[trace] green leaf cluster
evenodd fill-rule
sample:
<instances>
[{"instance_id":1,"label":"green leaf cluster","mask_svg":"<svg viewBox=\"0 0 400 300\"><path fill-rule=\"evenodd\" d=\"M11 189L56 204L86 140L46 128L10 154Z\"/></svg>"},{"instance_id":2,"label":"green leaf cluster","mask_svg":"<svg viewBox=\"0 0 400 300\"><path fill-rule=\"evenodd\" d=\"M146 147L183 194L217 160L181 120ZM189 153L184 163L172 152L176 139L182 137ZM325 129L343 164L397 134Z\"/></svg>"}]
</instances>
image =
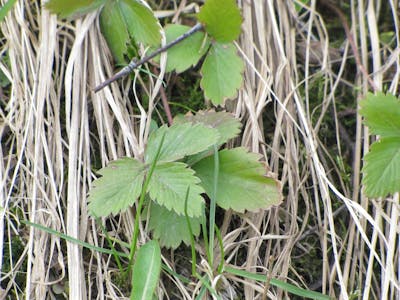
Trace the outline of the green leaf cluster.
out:
<instances>
[{"instance_id":1,"label":"green leaf cluster","mask_svg":"<svg viewBox=\"0 0 400 300\"><path fill-rule=\"evenodd\" d=\"M379 135L379 140L373 143L368 154L364 156L363 177L362 181L365 187L365 192L367 196L374 197L383 197L400 191L400 99L392 95L379 92L375 94L369 93L366 98L360 102L360 113L364 118L364 123L369 127L372 134Z\"/></svg>"},{"instance_id":2,"label":"green leaf cluster","mask_svg":"<svg viewBox=\"0 0 400 300\"><path fill-rule=\"evenodd\" d=\"M113 162L98 172L102 176L95 181L89 196L89 210L92 215L99 217L118 213L133 205L141 193L145 178L149 173L149 167L156 161L146 192L150 199L147 203L148 227L163 246L175 248L183 242L189 245L191 234L185 222L188 216L194 236L199 236L200 226L205 218L205 203L202 194L213 195L214 161L211 149L216 145L221 145L240 133L240 122L231 115L225 112L207 111L194 115L176 118L176 124L170 127L163 126L153 132L149 138L143 162L133 158L123 158ZM255 211L278 204L281 200L280 186L276 180L266 176L267 171L259 156L242 148L219 151L219 172L218 191L215 202L222 208L242 212L246 210Z\"/></svg>"},{"instance_id":3,"label":"green leaf cluster","mask_svg":"<svg viewBox=\"0 0 400 300\"><path fill-rule=\"evenodd\" d=\"M150 8L141 1L135 0L72 0L68 1L62 0L52 0L46 3L46 8L62 17L76 18L97 9L101 7L100 20L100 27L110 49L118 63L125 64L125 56L128 52L128 45L130 45L132 40L138 43L142 43L147 46L155 46L159 44L161 39L161 27L157 19Z\"/></svg>"},{"instance_id":4,"label":"green leaf cluster","mask_svg":"<svg viewBox=\"0 0 400 300\"><path fill-rule=\"evenodd\" d=\"M204 62L200 71L202 78L200 84L204 92L205 98L211 100L214 105L223 105L225 100L235 96L242 83L242 75L244 68L243 60L237 55L233 42L240 35L242 19L235 0L207 0L197 15L197 19L204 27L205 32L197 32L168 50L166 70L180 73L195 65L205 56ZM137 52L134 48L131 52L130 45L137 43L141 43L154 49L161 44L160 26L151 9L141 1L137 0L87 0L77 1L51 0L45 4L48 9L62 17L77 17L101 7L100 24L102 32L112 53L119 64L125 64L125 57L131 53ZM175 24L165 26L166 43L171 42L186 33L191 27Z\"/></svg>"}]
</instances>

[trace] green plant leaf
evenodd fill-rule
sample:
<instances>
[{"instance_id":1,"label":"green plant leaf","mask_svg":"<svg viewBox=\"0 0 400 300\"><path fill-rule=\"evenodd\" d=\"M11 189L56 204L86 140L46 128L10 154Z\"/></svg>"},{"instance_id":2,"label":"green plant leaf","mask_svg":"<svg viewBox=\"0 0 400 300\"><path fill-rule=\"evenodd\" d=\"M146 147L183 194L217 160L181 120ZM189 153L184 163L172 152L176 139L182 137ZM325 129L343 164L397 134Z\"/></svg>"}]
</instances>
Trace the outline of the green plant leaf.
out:
<instances>
[{"instance_id":1,"label":"green plant leaf","mask_svg":"<svg viewBox=\"0 0 400 300\"><path fill-rule=\"evenodd\" d=\"M100 20L101 30L114 57L118 63L123 64L125 63L124 55L128 53L128 45L130 42L130 38L134 38L135 42L140 42L149 45L158 45L160 42L161 36L159 23L153 14L151 10L142 4L135 0L120 0L118 1L108 1L104 7L100 15Z\"/></svg>"},{"instance_id":2,"label":"green plant leaf","mask_svg":"<svg viewBox=\"0 0 400 300\"><path fill-rule=\"evenodd\" d=\"M253 153L248 153L246 149L242 148L237 148L229 150L223 150L219 152L219 169L217 197L217 204L224 209L232 209L238 212L244 212L245 210L256 211L260 209L266 209L274 205L278 205L282 199L280 184L275 179L265 176L266 172L265 166L259 161L260 155ZM213 188L214 168L214 158L211 156L200 161L193 166L197 176L201 179L201 183L208 195L212 195Z\"/></svg>"},{"instance_id":3,"label":"green plant leaf","mask_svg":"<svg viewBox=\"0 0 400 300\"><path fill-rule=\"evenodd\" d=\"M156 241L152 240L143 245L138 251L135 262L133 266L132 277L132 291L130 299L135 300L146 300L153 299L153 295L159 279L161 268L161 252L160 247Z\"/></svg>"},{"instance_id":4,"label":"green plant leaf","mask_svg":"<svg viewBox=\"0 0 400 300\"><path fill-rule=\"evenodd\" d=\"M133 38L138 42L151 46L155 46L159 44L161 39L161 34L160 32L161 28L157 19L154 15L151 9L150 9L137 0L121 0L118 1L121 12L124 18L125 25L128 31Z\"/></svg>"},{"instance_id":5,"label":"green plant leaf","mask_svg":"<svg viewBox=\"0 0 400 300\"><path fill-rule=\"evenodd\" d=\"M370 151L364 158L365 163L362 170L364 175L362 180L365 187L365 192L368 197L383 197L400 191L400 137L384 137L372 144Z\"/></svg>"},{"instance_id":6,"label":"green plant leaf","mask_svg":"<svg viewBox=\"0 0 400 300\"><path fill-rule=\"evenodd\" d=\"M197 16L198 20L205 26L205 30L217 41L223 43L231 42L236 39L237 39L240 33L242 20L240 13L235 0L207 0L200 10Z\"/></svg>"},{"instance_id":7,"label":"green plant leaf","mask_svg":"<svg viewBox=\"0 0 400 300\"><path fill-rule=\"evenodd\" d=\"M190 191L188 199L188 215L191 217L201 216L203 212L204 201L201 195L204 191L202 187L199 185L200 181L194 174L194 170L187 168L186 164L179 162L170 162L166 163L158 164L155 168L149 184L148 191L151 199L159 204L164 206L170 210L174 210L177 214L184 215L185 201L187 189L190 186Z\"/></svg>"},{"instance_id":8,"label":"green plant leaf","mask_svg":"<svg viewBox=\"0 0 400 300\"><path fill-rule=\"evenodd\" d=\"M106 167L98 171L98 173L103 176L95 180L93 184L94 186L91 191L88 199L89 203L89 211L91 215L96 217L107 216L112 213L115 214L131 206L139 196L141 191L144 178L145 170L144 165L138 161L132 158L123 158L112 162Z\"/></svg>"},{"instance_id":9,"label":"green plant leaf","mask_svg":"<svg viewBox=\"0 0 400 300\"><path fill-rule=\"evenodd\" d=\"M124 21L118 2L112 1L108 1L101 12L100 17L100 25L102 33L116 61L120 64L124 64L125 62L124 54L127 53L127 45L129 41L129 34Z\"/></svg>"},{"instance_id":10,"label":"green plant leaf","mask_svg":"<svg viewBox=\"0 0 400 300\"><path fill-rule=\"evenodd\" d=\"M219 136L218 144L224 144L229 140L239 135L242 125L239 119L235 118L233 114L223 111L217 112L214 110L210 110L206 111L197 111L196 115L190 114L183 116L182 115L174 118L174 124L180 123L180 124L189 122L193 124L202 124L218 130Z\"/></svg>"},{"instance_id":11,"label":"green plant leaf","mask_svg":"<svg viewBox=\"0 0 400 300\"><path fill-rule=\"evenodd\" d=\"M190 36L181 42L171 48L167 51L168 55L167 62L166 71L170 72L174 70L178 73L182 72L186 70L192 66L196 65L200 59L206 52L210 44L208 39L205 40L205 34L202 32L197 32ZM168 43L174 40L188 31L191 28L188 26L176 24L170 24L165 27L166 42Z\"/></svg>"},{"instance_id":12,"label":"green plant leaf","mask_svg":"<svg viewBox=\"0 0 400 300\"><path fill-rule=\"evenodd\" d=\"M76 18L93 11L98 8L106 2L106 0L67 0L69 1L63 0L49 0L45 5L46 9L53 13L58 14L62 18Z\"/></svg>"},{"instance_id":13,"label":"green plant leaf","mask_svg":"<svg viewBox=\"0 0 400 300\"><path fill-rule=\"evenodd\" d=\"M186 245L190 245L190 232L188 228L186 220L184 215L180 215L176 213L172 210L169 210L165 207L153 202L150 209L149 229L153 231L153 236L160 241L161 246L176 249L183 241ZM201 218L189 218L192 229L193 234L197 237L200 233L200 226Z\"/></svg>"},{"instance_id":14,"label":"green plant leaf","mask_svg":"<svg viewBox=\"0 0 400 300\"><path fill-rule=\"evenodd\" d=\"M223 104L224 100L228 98L233 98L236 94L242 83L242 73L244 69L244 63L236 53L236 50L233 44L226 44L214 43L211 47L201 68L202 78L200 83L206 98L211 100L216 105Z\"/></svg>"},{"instance_id":15,"label":"green plant leaf","mask_svg":"<svg viewBox=\"0 0 400 300\"><path fill-rule=\"evenodd\" d=\"M217 142L219 138L218 131L212 128L199 124L193 125L189 123L184 124L178 124L168 127L165 125L152 133L149 139L145 154L145 161L147 164L153 161L157 150L164 134L165 134L164 142L161 151L158 162L174 161L182 158L186 156L198 153L206 149Z\"/></svg>"},{"instance_id":16,"label":"green plant leaf","mask_svg":"<svg viewBox=\"0 0 400 300\"><path fill-rule=\"evenodd\" d=\"M367 97L360 102L360 114L365 118L364 122L370 129L373 134L380 135L387 137L400 137L400 100L394 96L390 94L384 94L380 92L376 94L368 93Z\"/></svg>"}]
</instances>

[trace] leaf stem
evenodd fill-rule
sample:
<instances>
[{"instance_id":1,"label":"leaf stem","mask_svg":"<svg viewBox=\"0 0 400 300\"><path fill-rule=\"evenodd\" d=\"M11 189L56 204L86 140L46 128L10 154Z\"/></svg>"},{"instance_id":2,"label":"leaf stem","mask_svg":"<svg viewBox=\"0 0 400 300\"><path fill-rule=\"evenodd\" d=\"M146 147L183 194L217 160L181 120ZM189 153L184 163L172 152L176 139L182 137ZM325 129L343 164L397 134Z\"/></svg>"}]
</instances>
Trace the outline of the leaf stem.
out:
<instances>
[{"instance_id":1,"label":"leaf stem","mask_svg":"<svg viewBox=\"0 0 400 300\"><path fill-rule=\"evenodd\" d=\"M166 51L195 33L203 29L203 25L200 23L198 23L185 33L169 43L159 48L154 52L138 61L135 57L132 61L126 66L110 78L106 80L95 88L94 91L96 93L113 82L119 79L128 75L135 69L161 53Z\"/></svg>"}]
</instances>

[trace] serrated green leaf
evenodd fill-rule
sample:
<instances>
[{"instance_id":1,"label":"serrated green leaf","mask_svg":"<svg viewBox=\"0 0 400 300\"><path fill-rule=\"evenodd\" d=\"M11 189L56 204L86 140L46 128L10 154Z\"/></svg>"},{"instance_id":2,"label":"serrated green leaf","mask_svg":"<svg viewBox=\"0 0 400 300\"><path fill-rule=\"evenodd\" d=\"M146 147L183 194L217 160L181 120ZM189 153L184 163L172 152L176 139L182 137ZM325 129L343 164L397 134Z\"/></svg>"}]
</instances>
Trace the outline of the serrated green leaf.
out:
<instances>
[{"instance_id":1,"label":"serrated green leaf","mask_svg":"<svg viewBox=\"0 0 400 300\"><path fill-rule=\"evenodd\" d=\"M244 69L244 63L236 53L236 50L233 44L226 44L214 43L211 47L209 52L201 68L202 78L200 83L206 98L211 100L216 105L223 104L224 100L228 98L233 98L236 94L242 83L242 73Z\"/></svg>"},{"instance_id":2,"label":"serrated green leaf","mask_svg":"<svg viewBox=\"0 0 400 300\"><path fill-rule=\"evenodd\" d=\"M206 149L217 142L219 138L218 131L212 128L199 124L193 125L189 123L184 124L177 124L167 128L166 124L151 134L145 152L145 162L150 163L155 159L156 152L165 133L165 138L161 150L158 162L174 161L182 158L186 156L198 153Z\"/></svg>"},{"instance_id":3,"label":"serrated green leaf","mask_svg":"<svg viewBox=\"0 0 400 300\"><path fill-rule=\"evenodd\" d=\"M98 173L103 176L94 181L93 186L88 199L89 203L89 211L91 215L96 217L107 216L111 214L115 214L131 206L140 195L145 174L144 165L140 162L132 158L124 158L112 162L106 167L98 171Z\"/></svg>"},{"instance_id":4,"label":"serrated green leaf","mask_svg":"<svg viewBox=\"0 0 400 300\"><path fill-rule=\"evenodd\" d=\"M266 209L274 205L278 205L282 199L280 184L275 179L265 176L266 171L264 165L259 161L260 155L253 153L249 153L243 148L236 148L229 150L223 150L219 152L219 168L217 198L217 204L224 209L232 209L237 212L244 212L245 210L256 211L260 209ZM212 195L214 175L214 158L210 156L197 163L192 167L195 171L197 176L201 179L201 183L208 195Z\"/></svg>"},{"instance_id":5,"label":"serrated green leaf","mask_svg":"<svg viewBox=\"0 0 400 300\"><path fill-rule=\"evenodd\" d=\"M129 41L129 34L124 21L118 2L108 1L101 12L100 17L100 24L101 30L113 55L115 59L119 64L125 64L124 54L127 53L127 44Z\"/></svg>"},{"instance_id":6,"label":"serrated green leaf","mask_svg":"<svg viewBox=\"0 0 400 300\"><path fill-rule=\"evenodd\" d=\"M149 223L149 229L153 231L153 236L159 240L161 245L164 247L176 249L183 242L187 245L189 245L191 236L187 224L186 220L184 215L180 215L176 214L173 210L169 210L163 206L157 205L159 204L153 202L151 205ZM197 237L200 233L200 226L201 218L189 218L192 229L192 233Z\"/></svg>"},{"instance_id":7,"label":"serrated green leaf","mask_svg":"<svg viewBox=\"0 0 400 300\"><path fill-rule=\"evenodd\" d=\"M225 112L223 111L217 112L213 110L206 111L199 111L194 115L190 114L180 117L174 118L174 124L180 124L189 122L193 124L202 124L218 130L219 136L218 144L224 144L229 140L239 135L242 125L240 121L231 113Z\"/></svg>"},{"instance_id":8,"label":"serrated green leaf","mask_svg":"<svg viewBox=\"0 0 400 300\"><path fill-rule=\"evenodd\" d=\"M157 19L154 15L152 11L147 7L138 1L134 0L120 0L118 3L125 22L125 26L132 37L138 42L151 46L155 46L159 44L161 39L160 26Z\"/></svg>"},{"instance_id":9,"label":"serrated green leaf","mask_svg":"<svg viewBox=\"0 0 400 300\"><path fill-rule=\"evenodd\" d=\"M186 164L179 162L169 162L167 163L158 164L155 168L149 184L148 191L151 199L159 204L164 206L170 210L174 210L177 214L184 215L185 201L187 189L190 187L190 191L188 199L188 215L191 217L196 217L202 215L203 211L204 199L200 196L204 192L203 188L199 185L200 181L194 174L194 170L187 168Z\"/></svg>"},{"instance_id":10,"label":"serrated green leaf","mask_svg":"<svg viewBox=\"0 0 400 300\"><path fill-rule=\"evenodd\" d=\"M146 243L138 250L132 273L132 291L130 299L135 300L144 300L153 299L153 295L159 279L161 268L161 252L160 247L157 242L153 240Z\"/></svg>"},{"instance_id":11,"label":"serrated green leaf","mask_svg":"<svg viewBox=\"0 0 400 300\"><path fill-rule=\"evenodd\" d=\"M196 65L200 59L206 52L210 44L208 39L205 40L205 34L202 32L197 32L190 36L181 42L171 48L167 51L168 55L167 62L166 71L170 72L174 70L178 73L182 72L186 70L192 66ZM165 29L166 41L167 43L171 42L188 31L191 27L177 24L168 24Z\"/></svg>"},{"instance_id":12,"label":"serrated green leaf","mask_svg":"<svg viewBox=\"0 0 400 300\"><path fill-rule=\"evenodd\" d=\"M394 96L390 94L384 94L380 92L376 94L368 93L367 97L360 102L360 114L365 118L364 122L370 129L373 134L380 135L387 137L400 137L400 100Z\"/></svg>"},{"instance_id":13,"label":"serrated green leaf","mask_svg":"<svg viewBox=\"0 0 400 300\"><path fill-rule=\"evenodd\" d=\"M106 2L106 0L67 0L69 1L63 0L49 0L45 5L46 9L53 13L58 14L62 18L74 18L82 16L98 8Z\"/></svg>"},{"instance_id":14,"label":"serrated green leaf","mask_svg":"<svg viewBox=\"0 0 400 300\"><path fill-rule=\"evenodd\" d=\"M231 42L236 39L237 39L240 33L242 20L240 13L235 0L207 0L201 8L199 13L197 16L198 20L204 25L207 32L217 41L223 43Z\"/></svg>"},{"instance_id":15,"label":"serrated green leaf","mask_svg":"<svg viewBox=\"0 0 400 300\"><path fill-rule=\"evenodd\" d=\"M365 163L362 171L364 175L362 180L365 187L365 192L368 197L383 197L400 191L400 137L386 137L372 144L370 151L364 158Z\"/></svg>"}]
</instances>

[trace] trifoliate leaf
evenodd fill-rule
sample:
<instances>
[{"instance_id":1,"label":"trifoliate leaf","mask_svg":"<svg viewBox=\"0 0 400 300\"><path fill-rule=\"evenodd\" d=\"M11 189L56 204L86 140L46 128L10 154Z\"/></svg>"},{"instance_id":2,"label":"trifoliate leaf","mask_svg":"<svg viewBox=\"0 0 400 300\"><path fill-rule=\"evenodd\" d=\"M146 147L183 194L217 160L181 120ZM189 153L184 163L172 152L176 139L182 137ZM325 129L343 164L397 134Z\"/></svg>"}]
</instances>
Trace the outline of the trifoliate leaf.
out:
<instances>
[{"instance_id":1,"label":"trifoliate leaf","mask_svg":"<svg viewBox=\"0 0 400 300\"><path fill-rule=\"evenodd\" d=\"M161 250L159 245L157 241L152 240L148 242L139 248L133 267L132 274L132 291L130 299L153 299L153 295L155 291L158 282L161 269Z\"/></svg>"},{"instance_id":2,"label":"trifoliate leaf","mask_svg":"<svg viewBox=\"0 0 400 300\"><path fill-rule=\"evenodd\" d=\"M196 32L181 42L169 49L168 51L166 71L169 72L174 70L178 73L182 72L186 70L192 66L196 65L200 59L206 52L208 48L210 43L208 39L205 39L205 34L202 32ZM165 32L167 44L190 30L189 26L180 25L176 24L171 24L165 27Z\"/></svg>"},{"instance_id":3,"label":"trifoliate leaf","mask_svg":"<svg viewBox=\"0 0 400 300\"><path fill-rule=\"evenodd\" d=\"M370 129L373 134L380 135L387 137L400 137L400 100L394 96L390 94L384 94L380 92L376 94L368 93L367 97L360 102L360 114L365 118L364 122Z\"/></svg>"},{"instance_id":4,"label":"trifoliate leaf","mask_svg":"<svg viewBox=\"0 0 400 300\"><path fill-rule=\"evenodd\" d=\"M225 209L232 209L237 212L244 212L245 210L256 211L260 209L266 209L281 202L282 196L279 182L274 179L265 176L266 171L264 165L259 161L260 155L253 153L249 153L243 148L236 148L229 150L223 150L219 152L219 167L217 197L216 201L219 206ZM214 178L214 157L210 156L195 164L192 168L196 171L196 175L201 179L201 184L204 188L209 196L213 194Z\"/></svg>"},{"instance_id":5,"label":"trifoliate leaf","mask_svg":"<svg viewBox=\"0 0 400 300\"><path fill-rule=\"evenodd\" d=\"M194 115L190 114L183 116L179 116L174 118L174 124L181 123L185 123L189 122L193 124L201 124L217 129L220 137L217 144L224 144L229 140L239 135L242 123L230 113L221 111L217 112L213 110L207 111L199 111Z\"/></svg>"},{"instance_id":6,"label":"trifoliate leaf","mask_svg":"<svg viewBox=\"0 0 400 300\"><path fill-rule=\"evenodd\" d=\"M188 228L185 216L176 214L175 212L157 204L153 202L151 205L149 223L149 229L153 231L153 236L159 240L160 244L164 247L176 249L183 241L187 245L189 245L191 239L190 232ZM201 218L189 218L193 235L197 237L200 233L200 226Z\"/></svg>"},{"instance_id":7,"label":"trifoliate leaf","mask_svg":"<svg viewBox=\"0 0 400 300\"><path fill-rule=\"evenodd\" d=\"M53 13L58 14L62 18L71 17L69 18L74 18L82 16L96 9L102 5L107 1L105 0L67 0L69 1L61 0L49 0L45 5L46 9Z\"/></svg>"},{"instance_id":8,"label":"trifoliate leaf","mask_svg":"<svg viewBox=\"0 0 400 300\"><path fill-rule=\"evenodd\" d=\"M362 181L365 187L365 192L368 197L386 197L389 193L393 194L400 191L400 137L385 137L371 145L370 151L364 158L365 163L363 169L362 169L364 176Z\"/></svg>"},{"instance_id":9,"label":"trifoliate leaf","mask_svg":"<svg viewBox=\"0 0 400 300\"><path fill-rule=\"evenodd\" d=\"M178 162L159 163L155 168L149 183L148 191L151 199L170 210L174 210L177 214L184 215L185 201L188 186L190 189L187 208L189 217L202 216L204 201L201 195L204 191L202 187L198 185L201 181L194 174L194 170L187 168L186 164Z\"/></svg>"},{"instance_id":10,"label":"trifoliate leaf","mask_svg":"<svg viewBox=\"0 0 400 300\"><path fill-rule=\"evenodd\" d=\"M211 100L216 105L223 104L224 100L228 98L233 98L236 94L242 83L242 73L244 69L244 65L242 61L236 53L236 50L233 44L226 44L214 43L211 47L201 68L202 78L200 83L206 98Z\"/></svg>"},{"instance_id":11,"label":"trifoliate leaf","mask_svg":"<svg viewBox=\"0 0 400 300\"><path fill-rule=\"evenodd\" d=\"M102 33L116 61L121 64L125 63L124 54L128 53L127 52L127 45L129 41L129 34L127 29L120 9L119 2L108 1L101 12L100 17L100 25Z\"/></svg>"},{"instance_id":12,"label":"trifoliate leaf","mask_svg":"<svg viewBox=\"0 0 400 300\"><path fill-rule=\"evenodd\" d=\"M235 0L207 0L201 8L199 13L197 16L198 20L205 26L205 30L217 41L223 43L231 42L236 39L237 39L240 33L242 20L240 13Z\"/></svg>"},{"instance_id":13,"label":"trifoliate leaf","mask_svg":"<svg viewBox=\"0 0 400 300\"><path fill-rule=\"evenodd\" d=\"M117 2L119 2L120 10L124 18L125 23L128 31L133 38L138 42L151 46L155 46L159 44L161 39L160 26L157 19L154 15L152 11L147 7L138 1L134 0L121 0Z\"/></svg>"},{"instance_id":14,"label":"trifoliate leaf","mask_svg":"<svg viewBox=\"0 0 400 300\"><path fill-rule=\"evenodd\" d=\"M144 165L138 161L132 158L124 158L112 162L106 167L98 171L98 173L103 176L94 181L93 186L88 199L89 203L89 211L91 215L96 217L107 216L112 213L115 214L131 206L140 195L144 178Z\"/></svg>"},{"instance_id":15,"label":"trifoliate leaf","mask_svg":"<svg viewBox=\"0 0 400 300\"><path fill-rule=\"evenodd\" d=\"M145 163L151 163L154 159L157 151L165 133L165 136L159 157L158 162L174 161L182 158L186 156L198 153L206 149L217 142L219 138L218 131L212 128L199 124L193 125L189 123L184 124L177 124L170 127L163 126L151 134L145 152Z\"/></svg>"}]
</instances>

